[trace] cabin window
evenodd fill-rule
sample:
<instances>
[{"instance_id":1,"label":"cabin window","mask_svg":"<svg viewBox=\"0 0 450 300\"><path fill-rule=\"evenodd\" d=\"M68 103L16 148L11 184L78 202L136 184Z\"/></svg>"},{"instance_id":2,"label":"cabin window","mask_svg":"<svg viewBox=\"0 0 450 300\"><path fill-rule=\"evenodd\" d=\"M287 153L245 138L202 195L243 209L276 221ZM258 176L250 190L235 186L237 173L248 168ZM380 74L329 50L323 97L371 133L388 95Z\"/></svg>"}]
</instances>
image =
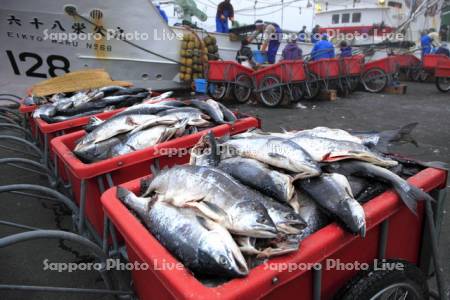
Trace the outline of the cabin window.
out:
<instances>
[{"instance_id":1,"label":"cabin window","mask_svg":"<svg viewBox=\"0 0 450 300\"><path fill-rule=\"evenodd\" d=\"M340 19L340 15L338 14L333 14L332 17L332 24L338 24Z\"/></svg>"},{"instance_id":2,"label":"cabin window","mask_svg":"<svg viewBox=\"0 0 450 300\"><path fill-rule=\"evenodd\" d=\"M348 13L344 13L346 14L342 14L342 18L341 22L344 23L349 23L350 21L350 14Z\"/></svg>"},{"instance_id":3,"label":"cabin window","mask_svg":"<svg viewBox=\"0 0 450 300\"><path fill-rule=\"evenodd\" d=\"M398 9L402 8L402 3L394 1L389 1L388 4L388 6L396 8L400 8Z\"/></svg>"},{"instance_id":4,"label":"cabin window","mask_svg":"<svg viewBox=\"0 0 450 300\"><path fill-rule=\"evenodd\" d=\"M361 13L357 12L359 13L353 13L352 16L352 23L357 23L361 22Z\"/></svg>"}]
</instances>

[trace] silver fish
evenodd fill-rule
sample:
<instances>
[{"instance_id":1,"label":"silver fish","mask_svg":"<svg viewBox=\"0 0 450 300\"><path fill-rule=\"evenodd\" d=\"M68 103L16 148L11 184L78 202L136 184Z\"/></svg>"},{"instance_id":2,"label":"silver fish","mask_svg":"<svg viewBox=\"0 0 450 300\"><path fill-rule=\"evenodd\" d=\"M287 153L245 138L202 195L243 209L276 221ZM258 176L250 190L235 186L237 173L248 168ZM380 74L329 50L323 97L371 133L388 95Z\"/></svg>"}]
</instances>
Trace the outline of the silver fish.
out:
<instances>
[{"instance_id":1,"label":"silver fish","mask_svg":"<svg viewBox=\"0 0 450 300\"><path fill-rule=\"evenodd\" d=\"M191 149L190 154L190 165L201 166L218 167L220 160L220 155L218 145L214 135L212 131L209 131L208 133L202 136L195 146Z\"/></svg>"},{"instance_id":2,"label":"silver fish","mask_svg":"<svg viewBox=\"0 0 450 300\"><path fill-rule=\"evenodd\" d=\"M353 197L349 183L345 176L335 173L331 174L323 174L319 177L305 179L297 182L299 185L317 204L322 207L325 213L335 216L341 222L353 233L359 233L363 238L366 233L366 226L364 209L362 207Z\"/></svg>"},{"instance_id":3,"label":"silver fish","mask_svg":"<svg viewBox=\"0 0 450 300\"><path fill-rule=\"evenodd\" d=\"M40 118L41 115L48 116L46 117L51 117L55 116L56 112L57 112L56 108L56 104L52 103L48 103L40 106L33 112L33 118Z\"/></svg>"},{"instance_id":4,"label":"silver fish","mask_svg":"<svg viewBox=\"0 0 450 300\"><path fill-rule=\"evenodd\" d=\"M206 167L201 167L186 165L163 170L152 179L144 196L153 195L157 195L159 199L170 203L178 207L194 207L203 214L214 221L219 222L234 234L256 237L267 238L275 237L277 234L277 230L265 207L261 204L263 196L251 191L228 175L217 169Z\"/></svg>"},{"instance_id":5,"label":"silver fish","mask_svg":"<svg viewBox=\"0 0 450 300\"><path fill-rule=\"evenodd\" d=\"M305 192L301 190L297 190L295 198L298 200L299 206L299 214L306 223L307 225L302 231L299 236L299 241L304 239L318 230L326 226L329 222L327 216L323 213L319 207Z\"/></svg>"},{"instance_id":6,"label":"silver fish","mask_svg":"<svg viewBox=\"0 0 450 300\"><path fill-rule=\"evenodd\" d=\"M294 195L295 189L292 176L271 169L265 164L253 159L238 157L235 157L227 159L221 161L218 168L229 174L242 183L259 191L264 194L281 202L288 203L290 202Z\"/></svg>"},{"instance_id":7,"label":"silver fish","mask_svg":"<svg viewBox=\"0 0 450 300\"><path fill-rule=\"evenodd\" d=\"M384 168L364 162L356 161L346 161L344 162L334 163L325 167L330 171L339 173L345 175L352 175L375 179L389 184L393 187L407 207L414 213L416 214L417 208L417 201L422 200L434 201L432 197L420 189L410 184L405 180L396 174Z\"/></svg>"},{"instance_id":8,"label":"silver fish","mask_svg":"<svg viewBox=\"0 0 450 300\"><path fill-rule=\"evenodd\" d=\"M251 139L241 138L232 138L224 143L223 145L227 148L223 155L226 157L232 157L237 155L242 157L255 159L271 166L287 170L293 173L294 180L295 179L312 177L320 175L321 171L320 167L318 165L304 149L291 140L273 137L259 137Z\"/></svg>"},{"instance_id":9,"label":"silver fish","mask_svg":"<svg viewBox=\"0 0 450 300\"><path fill-rule=\"evenodd\" d=\"M151 204L151 198L141 198L118 186L117 193L117 197L136 213L144 222L147 227L158 240L165 247L188 268L196 275L209 275L229 277L242 277L248 275L248 268L244 258L236 244L227 230L219 224L213 222L195 214L193 210L186 208L180 208L174 207L166 203L157 201Z\"/></svg>"}]
</instances>

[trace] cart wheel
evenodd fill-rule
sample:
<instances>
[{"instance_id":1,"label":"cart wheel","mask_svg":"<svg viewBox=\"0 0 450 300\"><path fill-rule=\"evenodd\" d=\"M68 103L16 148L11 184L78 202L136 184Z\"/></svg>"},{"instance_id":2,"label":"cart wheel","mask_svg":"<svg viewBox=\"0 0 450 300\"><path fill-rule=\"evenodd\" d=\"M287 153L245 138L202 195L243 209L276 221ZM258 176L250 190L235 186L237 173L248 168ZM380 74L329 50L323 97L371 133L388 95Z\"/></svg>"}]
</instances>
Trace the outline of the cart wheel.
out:
<instances>
[{"instance_id":1,"label":"cart wheel","mask_svg":"<svg viewBox=\"0 0 450 300\"><path fill-rule=\"evenodd\" d=\"M304 97L307 100L313 99L317 97L319 95L320 91L320 83L317 76L313 73L311 73L310 72L308 81L306 83Z\"/></svg>"},{"instance_id":2,"label":"cart wheel","mask_svg":"<svg viewBox=\"0 0 450 300\"><path fill-rule=\"evenodd\" d=\"M418 267L404 260L389 260L378 261L376 271L374 268L362 272L350 281L343 290L336 295L335 299L349 300L360 299L368 299L372 300L379 299L429 299L429 292L425 275L422 272ZM399 266L392 270L393 266Z\"/></svg>"},{"instance_id":3,"label":"cart wheel","mask_svg":"<svg viewBox=\"0 0 450 300\"><path fill-rule=\"evenodd\" d=\"M450 77L436 77L436 85L439 91L440 90L442 92L449 92L450 90Z\"/></svg>"},{"instance_id":4,"label":"cart wheel","mask_svg":"<svg viewBox=\"0 0 450 300\"><path fill-rule=\"evenodd\" d=\"M236 83L239 83L233 86L233 94L236 101L240 103L246 103L249 99L251 95L252 91L252 79L246 74L238 74L236 78Z\"/></svg>"},{"instance_id":5,"label":"cart wheel","mask_svg":"<svg viewBox=\"0 0 450 300\"><path fill-rule=\"evenodd\" d=\"M388 81L388 77L386 73L382 69L378 68L373 68L364 73L364 74L362 78L362 82L366 90L373 93L377 93L383 90L387 85Z\"/></svg>"},{"instance_id":6,"label":"cart wheel","mask_svg":"<svg viewBox=\"0 0 450 300\"><path fill-rule=\"evenodd\" d=\"M227 85L224 83L213 82L208 85L208 93L214 100L218 100L219 101L225 98L225 97L227 90Z\"/></svg>"},{"instance_id":7,"label":"cart wheel","mask_svg":"<svg viewBox=\"0 0 450 300\"><path fill-rule=\"evenodd\" d=\"M282 86L279 78L275 76L271 75L266 75L263 79L261 83L260 89L265 89L259 93L260 98L264 105L271 107L276 107L282 102L283 98L283 86Z\"/></svg>"}]
</instances>

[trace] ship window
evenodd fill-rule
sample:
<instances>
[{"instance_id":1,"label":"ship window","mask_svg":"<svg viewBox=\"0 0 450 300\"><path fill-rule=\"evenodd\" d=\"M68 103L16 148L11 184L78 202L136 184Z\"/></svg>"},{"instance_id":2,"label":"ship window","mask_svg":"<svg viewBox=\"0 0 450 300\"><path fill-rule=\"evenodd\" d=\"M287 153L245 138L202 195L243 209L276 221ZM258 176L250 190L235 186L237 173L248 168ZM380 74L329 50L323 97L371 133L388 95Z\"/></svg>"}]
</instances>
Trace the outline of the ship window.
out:
<instances>
[{"instance_id":1,"label":"ship window","mask_svg":"<svg viewBox=\"0 0 450 300\"><path fill-rule=\"evenodd\" d=\"M352 23L357 23L361 22L361 13L353 13L352 16Z\"/></svg>"},{"instance_id":2,"label":"ship window","mask_svg":"<svg viewBox=\"0 0 450 300\"><path fill-rule=\"evenodd\" d=\"M390 1L388 2L388 6L396 8L402 8L402 4L400 2Z\"/></svg>"},{"instance_id":3,"label":"ship window","mask_svg":"<svg viewBox=\"0 0 450 300\"><path fill-rule=\"evenodd\" d=\"M344 23L349 23L350 21L350 14L348 13L344 13L346 14L342 14L342 18L341 22Z\"/></svg>"},{"instance_id":4,"label":"ship window","mask_svg":"<svg viewBox=\"0 0 450 300\"><path fill-rule=\"evenodd\" d=\"M340 15L338 14L333 14L332 17L332 24L337 24L339 23Z\"/></svg>"}]
</instances>

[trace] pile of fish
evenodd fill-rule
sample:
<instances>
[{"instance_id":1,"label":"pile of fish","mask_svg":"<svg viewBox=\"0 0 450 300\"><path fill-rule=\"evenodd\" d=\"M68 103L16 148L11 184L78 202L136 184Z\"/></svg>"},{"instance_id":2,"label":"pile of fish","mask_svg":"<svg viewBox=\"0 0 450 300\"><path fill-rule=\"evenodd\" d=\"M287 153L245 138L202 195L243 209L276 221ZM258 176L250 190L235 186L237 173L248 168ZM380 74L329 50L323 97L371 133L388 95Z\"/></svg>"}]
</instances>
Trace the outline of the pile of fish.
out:
<instances>
[{"instance_id":1,"label":"pile of fish","mask_svg":"<svg viewBox=\"0 0 450 300\"><path fill-rule=\"evenodd\" d=\"M41 97L31 96L24 99L24 105L40 105L33 113L33 118L40 118L48 123L55 123L91 115L123 107L127 107L143 101L151 94L149 90L144 88L129 88L118 86L107 86L101 88L69 94L57 94L47 97Z\"/></svg>"},{"instance_id":2,"label":"pile of fish","mask_svg":"<svg viewBox=\"0 0 450 300\"><path fill-rule=\"evenodd\" d=\"M104 121L98 119L94 117L85 129L87 133L76 145L74 152L82 161L90 163L130 153L139 150L185 135L197 132L202 129L220 124L233 124L237 119L234 114L222 104L210 99L205 101L194 99L182 101L178 100L164 99L170 94L164 94L151 99L151 103L143 103L132 106ZM161 101L155 103L156 99Z\"/></svg>"},{"instance_id":3,"label":"pile of fish","mask_svg":"<svg viewBox=\"0 0 450 300\"><path fill-rule=\"evenodd\" d=\"M407 177L419 171L427 164L411 163L415 166L406 170L396 158L381 153L376 147L396 142L411 141L409 134L414 124L401 129L379 133L351 134L344 130L319 127L309 130L275 133L271 133L254 130L230 137L216 139L211 132L205 134L192 151L190 164L178 166L154 172L153 177L143 180L139 196L119 186L116 196L138 215L153 235L176 257L197 276L241 277L248 274L249 266L254 265L255 259L261 261L270 257L297 251L303 239L332 221L336 221L350 232L364 237L366 233L366 222L364 210L361 203L392 187L411 211L415 214L417 201L433 199L428 194L410 184L398 174ZM382 189L374 189L378 185Z\"/></svg>"}]
</instances>

